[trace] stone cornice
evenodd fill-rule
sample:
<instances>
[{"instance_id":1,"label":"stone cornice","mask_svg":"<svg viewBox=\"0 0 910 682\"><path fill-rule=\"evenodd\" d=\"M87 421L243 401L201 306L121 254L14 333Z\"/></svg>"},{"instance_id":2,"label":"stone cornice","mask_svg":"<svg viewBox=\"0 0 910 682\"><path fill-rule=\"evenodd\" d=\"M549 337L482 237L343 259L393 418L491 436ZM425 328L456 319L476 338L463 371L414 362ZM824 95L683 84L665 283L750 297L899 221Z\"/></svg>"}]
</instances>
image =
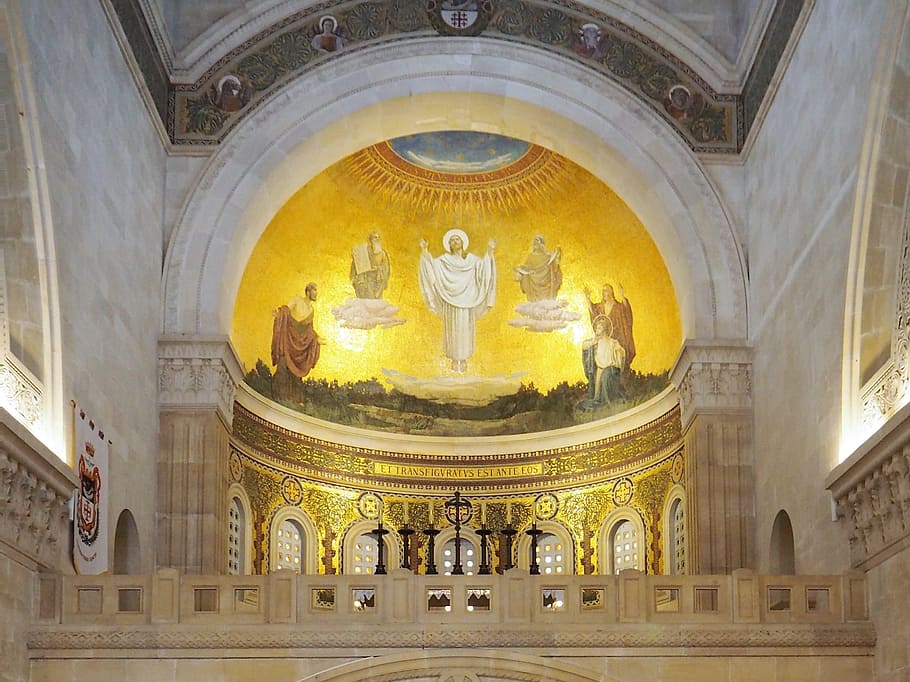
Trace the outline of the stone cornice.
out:
<instances>
[{"instance_id":1,"label":"stone cornice","mask_svg":"<svg viewBox=\"0 0 910 682\"><path fill-rule=\"evenodd\" d=\"M681 414L683 425L687 425L695 414L701 412L724 413L741 413L751 411L752 349L743 341L704 341L690 340L685 343L670 374L670 380L679 392Z\"/></svg>"},{"instance_id":2,"label":"stone cornice","mask_svg":"<svg viewBox=\"0 0 910 682\"><path fill-rule=\"evenodd\" d=\"M589 653L592 649L613 648L784 648L870 648L875 646L875 630L870 622L847 624L779 625L773 624L716 626L700 624L670 625L598 625L554 628L518 626L448 626L435 628L394 626L376 628L291 626L225 627L132 626L128 629L106 626L55 626L35 628L29 633L28 644L32 658L53 657L52 650L81 650L88 656L103 650L262 650L262 656L275 656L274 650L360 650L364 653L394 649L504 648L511 649L582 649Z\"/></svg>"},{"instance_id":3,"label":"stone cornice","mask_svg":"<svg viewBox=\"0 0 910 682\"><path fill-rule=\"evenodd\" d=\"M0 409L0 520L0 544L5 544L30 561L48 568L61 569L64 558L69 519L68 502L76 486L76 477L73 471L42 444L4 410Z\"/></svg>"},{"instance_id":4,"label":"stone cornice","mask_svg":"<svg viewBox=\"0 0 910 682\"><path fill-rule=\"evenodd\" d=\"M910 405L906 405L846 460L836 467L827 478L826 485L835 500L838 515L848 523L852 566L866 570L879 564L901 549L910 545Z\"/></svg>"},{"instance_id":5,"label":"stone cornice","mask_svg":"<svg viewBox=\"0 0 910 682\"><path fill-rule=\"evenodd\" d=\"M176 337L160 337L159 342L159 395L158 400L160 409L168 411L199 410L215 410L228 426L232 421L234 400L238 384L242 381L243 372L235 350L226 337L208 337L180 336Z\"/></svg>"}]
</instances>

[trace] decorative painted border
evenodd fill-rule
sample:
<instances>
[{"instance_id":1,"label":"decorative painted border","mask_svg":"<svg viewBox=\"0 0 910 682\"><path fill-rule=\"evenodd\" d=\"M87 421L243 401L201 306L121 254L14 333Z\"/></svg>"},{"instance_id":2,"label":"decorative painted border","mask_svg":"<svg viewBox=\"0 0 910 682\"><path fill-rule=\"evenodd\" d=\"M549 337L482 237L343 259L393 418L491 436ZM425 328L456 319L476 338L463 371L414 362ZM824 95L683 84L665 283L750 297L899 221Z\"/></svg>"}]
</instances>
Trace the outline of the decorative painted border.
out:
<instances>
[{"instance_id":1,"label":"decorative painted border","mask_svg":"<svg viewBox=\"0 0 910 682\"><path fill-rule=\"evenodd\" d=\"M419 454L387 451L344 445L314 438L277 426L237 404L234 409L233 432L235 446L248 456L290 473L323 483L370 488L391 486L419 489L458 486L469 490L487 489L503 483L495 478L471 479L430 476L423 478L394 476L386 480L375 469L376 462L439 469L471 466L474 459L457 454ZM482 466L513 467L540 463L529 476L508 476L509 487L516 490L529 486L557 490L596 483L645 468L679 448L682 436L679 409L674 408L656 420L625 433L585 444L543 451L500 454L493 452L483 457Z\"/></svg>"},{"instance_id":2,"label":"decorative painted border","mask_svg":"<svg viewBox=\"0 0 910 682\"><path fill-rule=\"evenodd\" d=\"M438 35L423 0L386 0L382 2L323 2L280 20L229 52L192 85L172 83L136 0L111 0L155 105L173 144L216 146L242 120L294 78L346 53L378 45ZM740 94L718 94L688 65L651 40L617 19L572 0L552 0L538 3L525 0L500 0L480 38L484 40L518 42L561 54L614 80L668 122L694 151L701 153L739 153L806 7L806 0L778 0L751 71ZM322 54L311 44L319 23L329 13L333 17L342 48ZM233 105L225 108L218 99L217 86L226 75L235 77L244 86ZM586 45L581 39L582 26L593 24L598 32Z\"/></svg>"}]
</instances>

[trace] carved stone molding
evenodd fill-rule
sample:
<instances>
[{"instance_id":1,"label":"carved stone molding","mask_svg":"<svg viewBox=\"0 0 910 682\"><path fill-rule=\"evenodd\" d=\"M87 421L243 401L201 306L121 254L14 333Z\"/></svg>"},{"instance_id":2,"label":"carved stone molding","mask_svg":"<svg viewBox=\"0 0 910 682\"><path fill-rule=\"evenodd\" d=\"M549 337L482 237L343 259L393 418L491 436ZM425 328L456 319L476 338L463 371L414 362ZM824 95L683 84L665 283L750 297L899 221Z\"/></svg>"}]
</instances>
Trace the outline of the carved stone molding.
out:
<instances>
[{"instance_id":1,"label":"carved stone molding","mask_svg":"<svg viewBox=\"0 0 910 682\"><path fill-rule=\"evenodd\" d=\"M159 341L159 401L159 409L167 411L198 410L216 410L227 425L231 423L237 386L242 380L242 368L235 351L226 337L188 337L162 337Z\"/></svg>"},{"instance_id":2,"label":"carved stone molding","mask_svg":"<svg viewBox=\"0 0 910 682\"><path fill-rule=\"evenodd\" d=\"M690 625L651 626L641 629L624 626L577 628L562 632L544 628L473 627L469 628L448 627L443 631L394 627L361 630L349 628L303 628L299 626L217 629L202 627L196 629L141 626L128 629L95 626L42 628L31 631L28 638L28 649L77 650L86 651L136 649L201 649L210 650L233 649L377 649L528 648L560 648L741 647L872 647L875 643L875 631L870 622L852 624L776 625L771 624L714 626Z\"/></svg>"},{"instance_id":3,"label":"carved stone molding","mask_svg":"<svg viewBox=\"0 0 910 682\"><path fill-rule=\"evenodd\" d=\"M69 517L68 502L75 487L76 476L68 467L42 445L7 413L0 410L0 545L5 544L37 564L50 568L59 569L68 532Z\"/></svg>"},{"instance_id":4,"label":"carved stone molding","mask_svg":"<svg viewBox=\"0 0 910 682\"><path fill-rule=\"evenodd\" d=\"M848 522L851 565L866 570L879 564L895 553L910 545L910 404L895 414L889 422L830 474L826 483L834 498L838 516Z\"/></svg>"},{"instance_id":5,"label":"carved stone molding","mask_svg":"<svg viewBox=\"0 0 910 682\"><path fill-rule=\"evenodd\" d=\"M670 375L670 379L679 392L682 422L685 427L698 412L746 412L751 410L752 350L743 342L730 342L726 343L687 341Z\"/></svg>"}]
</instances>

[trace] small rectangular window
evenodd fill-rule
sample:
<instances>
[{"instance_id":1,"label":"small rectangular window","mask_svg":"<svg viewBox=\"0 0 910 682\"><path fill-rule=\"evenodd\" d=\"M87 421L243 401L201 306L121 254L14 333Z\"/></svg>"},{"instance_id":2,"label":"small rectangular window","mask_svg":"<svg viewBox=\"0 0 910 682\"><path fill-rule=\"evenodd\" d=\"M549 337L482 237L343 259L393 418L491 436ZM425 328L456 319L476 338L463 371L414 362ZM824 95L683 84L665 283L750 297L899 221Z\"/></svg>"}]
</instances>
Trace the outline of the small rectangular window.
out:
<instances>
[{"instance_id":1,"label":"small rectangular window","mask_svg":"<svg viewBox=\"0 0 910 682\"><path fill-rule=\"evenodd\" d=\"M655 610L658 612L679 612L680 608L679 595L679 588L674 587L670 588L655 588Z\"/></svg>"},{"instance_id":2,"label":"small rectangular window","mask_svg":"<svg viewBox=\"0 0 910 682\"><path fill-rule=\"evenodd\" d=\"M769 611L791 611L791 592L790 588L774 587L768 587L768 605Z\"/></svg>"},{"instance_id":3,"label":"small rectangular window","mask_svg":"<svg viewBox=\"0 0 910 682\"><path fill-rule=\"evenodd\" d=\"M451 588L427 588L427 608L428 612L438 612L440 611L447 612L451 611L451 604L452 592Z\"/></svg>"},{"instance_id":4,"label":"small rectangular window","mask_svg":"<svg viewBox=\"0 0 910 682\"><path fill-rule=\"evenodd\" d=\"M194 611L197 613L213 613L218 611L218 592L216 587L206 587L204 588L194 588Z\"/></svg>"},{"instance_id":5,"label":"small rectangular window","mask_svg":"<svg viewBox=\"0 0 910 682\"><path fill-rule=\"evenodd\" d=\"M141 613L142 609L142 590L139 588L118 588L118 612L123 613Z\"/></svg>"}]
</instances>

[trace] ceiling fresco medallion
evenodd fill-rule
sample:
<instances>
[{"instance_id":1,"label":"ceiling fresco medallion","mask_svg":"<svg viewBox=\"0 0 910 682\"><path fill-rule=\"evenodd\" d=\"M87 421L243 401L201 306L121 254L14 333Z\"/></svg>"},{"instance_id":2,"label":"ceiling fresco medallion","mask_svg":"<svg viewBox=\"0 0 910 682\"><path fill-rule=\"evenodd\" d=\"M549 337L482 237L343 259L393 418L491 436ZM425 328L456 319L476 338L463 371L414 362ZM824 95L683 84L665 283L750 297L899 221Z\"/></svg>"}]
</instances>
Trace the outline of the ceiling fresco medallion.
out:
<instances>
[{"instance_id":1,"label":"ceiling fresco medallion","mask_svg":"<svg viewBox=\"0 0 910 682\"><path fill-rule=\"evenodd\" d=\"M432 25L442 35L453 36L477 36L485 29L493 14L493 6L491 0L428 0L426 7L428 17Z\"/></svg>"},{"instance_id":2,"label":"ceiling fresco medallion","mask_svg":"<svg viewBox=\"0 0 910 682\"><path fill-rule=\"evenodd\" d=\"M246 368L246 381L253 390L295 411L343 425L415 435L488 436L538 432L592 422L624 412L659 394L668 384L668 372L682 340L674 289L662 257L643 225L618 197L585 170L546 148L498 135L449 130L379 143L338 162L301 188L273 218L247 264L235 304L232 339Z\"/></svg>"}]
</instances>

